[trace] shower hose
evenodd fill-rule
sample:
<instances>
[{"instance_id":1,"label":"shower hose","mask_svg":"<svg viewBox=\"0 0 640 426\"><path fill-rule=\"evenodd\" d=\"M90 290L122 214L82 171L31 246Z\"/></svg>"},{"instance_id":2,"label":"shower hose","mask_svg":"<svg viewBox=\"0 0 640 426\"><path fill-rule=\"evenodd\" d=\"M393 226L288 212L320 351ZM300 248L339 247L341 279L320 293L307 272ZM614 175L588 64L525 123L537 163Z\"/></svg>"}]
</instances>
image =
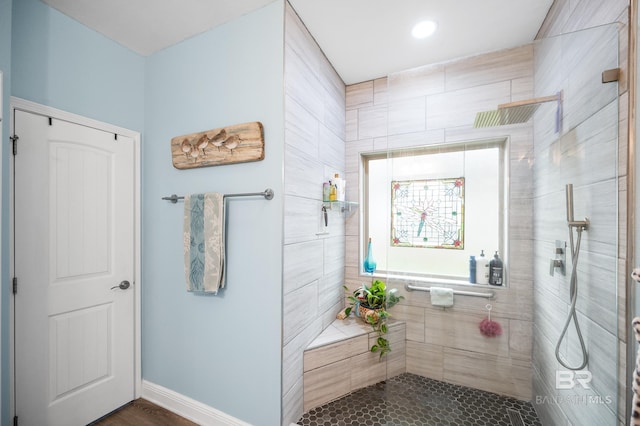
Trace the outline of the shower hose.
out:
<instances>
[{"instance_id":1,"label":"shower hose","mask_svg":"<svg viewBox=\"0 0 640 426\"><path fill-rule=\"evenodd\" d=\"M577 242L574 250L573 232L572 225L569 225L570 237L570 242L572 257L572 269L570 281L570 293L571 303L569 312L564 327L556 345L555 354L556 358L561 365L570 370L580 370L584 369L588 362L588 355L582 334L580 329L576 312L576 306L578 290L577 279L577 269L583 226L577 225ZM560 354L560 346L566 334L572 318L573 318L582 353L582 362L579 366L575 367L570 366L561 359Z\"/></svg>"}]
</instances>

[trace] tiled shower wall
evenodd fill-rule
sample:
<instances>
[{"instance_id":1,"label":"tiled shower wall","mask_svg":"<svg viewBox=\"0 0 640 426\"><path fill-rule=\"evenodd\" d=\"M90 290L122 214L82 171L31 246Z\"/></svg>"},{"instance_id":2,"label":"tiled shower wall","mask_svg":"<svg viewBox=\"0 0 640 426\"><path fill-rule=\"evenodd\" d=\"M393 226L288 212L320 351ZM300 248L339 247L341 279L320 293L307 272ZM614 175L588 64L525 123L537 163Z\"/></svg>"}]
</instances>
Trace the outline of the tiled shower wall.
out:
<instances>
[{"instance_id":1,"label":"tiled shower wall","mask_svg":"<svg viewBox=\"0 0 640 426\"><path fill-rule=\"evenodd\" d=\"M283 289L283 424L297 421L303 413L303 352L307 345L329 325L343 305L344 259L345 248L344 217L337 211L328 211L328 227L324 226L321 214L322 200L322 183L336 172L344 177L345 163L345 85L287 2L285 22L285 122L284 174L285 204L283 261L284 265Z\"/></svg>"},{"instance_id":2,"label":"tiled shower wall","mask_svg":"<svg viewBox=\"0 0 640 426\"><path fill-rule=\"evenodd\" d=\"M474 129L473 122L477 112L495 109L501 103L531 98L533 94L533 46L522 47L410 70L372 81L347 86L347 183L359 182L361 154L427 145L455 143L483 139L507 138L509 142L508 246L506 250L507 287L496 288L497 298L493 302L492 318L501 324L504 333L495 339L480 335L478 324L486 315L486 299L456 295L454 307L445 309L430 306L429 293L404 291L402 283L388 282L389 287L397 287L406 299L392 310L393 318L406 321L407 347L407 372L462 385L466 385L523 399L531 399L531 344L533 312L532 245L532 159L532 129L530 124ZM346 283L352 290L368 279L360 275L359 244L367 237L360 234L359 215L353 215L346 222ZM347 184L347 198L353 200L361 199L358 185ZM459 286L463 290L469 290L469 286Z\"/></svg>"},{"instance_id":3,"label":"tiled shower wall","mask_svg":"<svg viewBox=\"0 0 640 426\"><path fill-rule=\"evenodd\" d=\"M535 189L534 205L535 267L533 389L537 412L544 424L567 424L567 419L574 424L625 424L625 367L627 328L625 321L626 235L626 184L628 95L627 84L628 0L614 0L605 2L556 0L537 38L544 38L580 31L565 39L560 52L556 45L544 43L536 67L536 92L580 87L587 78L597 79L607 61L601 58L618 54L621 78L613 93L602 94L610 89L596 85L594 89L583 89L584 102L567 102L564 116L589 118L560 138L542 130L544 126L537 117L535 123ZM578 279L579 286L578 317L590 356L587 368L593 376L590 391L578 389L569 392L596 396L591 400L574 402L551 399L564 394L555 389L555 371L564 369L555 359L555 346L565 321L569 300L569 274L565 277L550 277L548 266L549 250L553 250L554 239L568 240L564 206L564 186L567 182L574 184L577 221L588 215L592 225L584 235L580 257ZM561 348L561 353L568 354L570 364L578 364L580 350L572 324L568 340ZM617 38L604 28L579 31L619 21ZM572 119L567 128L576 126L576 120ZM606 403L607 396L614 399L610 405ZM618 405L614 398L619 393Z\"/></svg>"}]
</instances>

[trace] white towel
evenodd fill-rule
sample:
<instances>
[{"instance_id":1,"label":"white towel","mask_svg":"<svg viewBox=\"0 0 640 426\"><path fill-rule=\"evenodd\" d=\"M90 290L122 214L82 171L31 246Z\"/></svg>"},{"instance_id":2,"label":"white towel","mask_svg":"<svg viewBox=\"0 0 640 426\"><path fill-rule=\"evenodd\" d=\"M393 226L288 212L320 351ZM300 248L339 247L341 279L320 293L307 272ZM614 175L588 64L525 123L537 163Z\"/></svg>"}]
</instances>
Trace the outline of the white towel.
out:
<instances>
[{"instance_id":1,"label":"white towel","mask_svg":"<svg viewBox=\"0 0 640 426\"><path fill-rule=\"evenodd\" d=\"M449 307L453 306L454 302L454 296L453 289L447 288L431 287L430 291L431 295L431 302L433 306L445 307Z\"/></svg>"},{"instance_id":2,"label":"white towel","mask_svg":"<svg viewBox=\"0 0 640 426\"><path fill-rule=\"evenodd\" d=\"M217 193L185 195L184 203L184 258L186 286L188 291L217 293L218 289L224 286L225 246L225 240L224 195Z\"/></svg>"}]
</instances>

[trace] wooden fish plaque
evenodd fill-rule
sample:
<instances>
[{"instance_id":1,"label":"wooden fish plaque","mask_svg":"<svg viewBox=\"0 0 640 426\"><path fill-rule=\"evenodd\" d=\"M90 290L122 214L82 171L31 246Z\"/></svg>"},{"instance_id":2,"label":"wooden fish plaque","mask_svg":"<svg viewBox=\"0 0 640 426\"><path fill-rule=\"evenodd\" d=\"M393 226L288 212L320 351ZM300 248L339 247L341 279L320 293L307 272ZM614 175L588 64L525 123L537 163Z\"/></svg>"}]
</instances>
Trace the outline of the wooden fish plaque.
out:
<instances>
[{"instance_id":1,"label":"wooden fish plaque","mask_svg":"<svg viewBox=\"0 0 640 426\"><path fill-rule=\"evenodd\" d=\"M185 169L214 166L264 160L264 133L262 124L258 122L250 122L175 137L171 139L171 148L173 164L176 169Z\"/></svg>"}]
</instances>

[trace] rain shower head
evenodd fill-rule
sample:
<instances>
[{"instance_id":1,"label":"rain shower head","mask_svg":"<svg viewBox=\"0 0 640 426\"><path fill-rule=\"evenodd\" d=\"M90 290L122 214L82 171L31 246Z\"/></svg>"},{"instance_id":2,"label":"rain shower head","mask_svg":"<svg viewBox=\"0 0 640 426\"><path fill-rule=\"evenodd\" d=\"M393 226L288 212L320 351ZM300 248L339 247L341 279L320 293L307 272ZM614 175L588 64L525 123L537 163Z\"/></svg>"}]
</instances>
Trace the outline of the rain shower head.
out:
<instances>
[{"instance_id":1,"label":"rain shower head","mask_svg":"<svg viewBox=\"0 0 640 426\"><path fill-rule=\"evenodd\" d=\"M541 104L528 104L530 105L525 105L502 108L500 106L498 110L486 111L477 113L474 123L474 127L490 127L504 125L525 123L531 118L540 105Z\"/></svg>"},{"instance_id":2,"label":"rain shower head","mask_svg":"<svg viewBox=\"0 0 640 426\"><path fill-rule=\"evenodd\" d=\"M550 102L554 101L557 102L556 121L556 132L560 132L562 116L562 92L558 92L556 95L514 102L498 105L498 110L486 111L477 113L474 123L475 128L496 126L525 123L530 120L533 115L542 103Z\"/></svg>"}]
</instances>

